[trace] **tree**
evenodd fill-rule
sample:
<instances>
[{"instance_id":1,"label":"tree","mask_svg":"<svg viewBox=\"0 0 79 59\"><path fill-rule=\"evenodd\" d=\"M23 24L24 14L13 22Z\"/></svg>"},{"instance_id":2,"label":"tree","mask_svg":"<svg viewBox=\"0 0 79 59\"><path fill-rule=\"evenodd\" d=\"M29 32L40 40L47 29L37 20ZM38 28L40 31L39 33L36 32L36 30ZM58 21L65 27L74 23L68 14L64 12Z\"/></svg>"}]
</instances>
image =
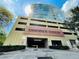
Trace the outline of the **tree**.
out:
<instances>
[{"instance_id":1,"label":"tree","mask_svg":"<svg viewBox=\"0 0 79 59\"><path fill-rule=\"evenodd\" d=\"M77 33L79 26L79 7L78 6L73 9L71 9L72 15L72 17L71 18L67 18L64 22L66 27L67 27L71 30L75 30L74 31L77 35L78 38L78 31Z\"/></svg>"},{"instance_id":2,"label":"tree","mask_svg":"<svg viewBox=\"0 0 79 59\"><path fill-rule=\"evenodd\" d=\"M77 29L79 26L79 7L78 6L73 9L71 9L72 15L72 17L71 18L67 18L65 21L65 24L69 26L67 27L69 27L73 30L75 30L75 26Z\"/></svg>"},{"instance_id":3,"label":"tree","mask_svg":"<svg viewBox=\"0 0 79 59\"><path fill-rule=\"evenodd\" d=\"M6 27L12 19L13 17L12 13L5 8L4 7L0 7L0 44L2 44L6 38L6 33L4 27L5 29L5 25Z\"/></svg>"},{"instance_id":4,"label":"tree","mask_svg":"<svg viewBox=\"0 0 79 59\"><path fill-rule=\"evenodd\" d=\"M73 21L78 29L79 25L79 7L77 5L77 7L71 10L71 11L73 14L72 19L72 23Z\"/></svg>"}]
</instances>

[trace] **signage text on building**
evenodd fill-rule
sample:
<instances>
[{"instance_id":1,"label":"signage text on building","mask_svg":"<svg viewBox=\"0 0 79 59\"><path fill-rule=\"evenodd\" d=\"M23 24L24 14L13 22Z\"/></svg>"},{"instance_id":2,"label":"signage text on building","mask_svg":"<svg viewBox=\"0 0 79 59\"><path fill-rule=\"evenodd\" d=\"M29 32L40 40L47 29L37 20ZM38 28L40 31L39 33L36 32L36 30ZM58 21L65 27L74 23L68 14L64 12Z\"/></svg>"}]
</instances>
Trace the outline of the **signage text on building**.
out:
<instances>
[{"instance_id":1,"label":"signage text on building","mask_svg":"<svg viewBox=\"0 0 79 59\"><path fill-rule=\"evenodd\" d=\"M43 35L46 36L44 35L49 36L62 36L63 37L64 36L63 32L59 29L51 28L42 27L36 26L31 26L26 28L28 29L23 33L27 34L36 35Z\"/></svg>"}]
</instances>

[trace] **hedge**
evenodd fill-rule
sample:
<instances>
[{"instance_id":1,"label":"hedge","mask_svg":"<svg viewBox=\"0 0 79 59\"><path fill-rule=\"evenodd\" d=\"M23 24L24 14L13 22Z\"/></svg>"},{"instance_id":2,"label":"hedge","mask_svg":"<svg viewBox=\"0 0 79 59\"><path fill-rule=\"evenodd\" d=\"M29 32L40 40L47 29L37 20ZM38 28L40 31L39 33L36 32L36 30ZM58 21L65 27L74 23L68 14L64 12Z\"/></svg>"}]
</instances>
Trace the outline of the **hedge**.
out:
<instances>
[{"instance_id":1,"label":"hedge","mask_svg":"<svg viewBox=\"0 0 79 59\"><path fill-rule=\"evenodd\" d=\"M76 47L79 49L79 46Z\"/></svg>"},{"instance_id":2,"label":"hedge","mask_svg":"<svg viewBox=\"0 0 79 59\"><path fill-rule=\"evenodd\" d=\"M67 46L49 46L50 49L54 49L65 50L69 50L69 47Z\"/></svg>"},{"instance_id":3,"label":"hedge","mask_svg":"<svg viewBox=\"0 0 79 59\"><path fill-rule=\"evenodd\" d=\"M19 50L25 49L25 46L19 45L15 46L0 46L0 52L6 52Z\"/></svg>"}]
</instances>

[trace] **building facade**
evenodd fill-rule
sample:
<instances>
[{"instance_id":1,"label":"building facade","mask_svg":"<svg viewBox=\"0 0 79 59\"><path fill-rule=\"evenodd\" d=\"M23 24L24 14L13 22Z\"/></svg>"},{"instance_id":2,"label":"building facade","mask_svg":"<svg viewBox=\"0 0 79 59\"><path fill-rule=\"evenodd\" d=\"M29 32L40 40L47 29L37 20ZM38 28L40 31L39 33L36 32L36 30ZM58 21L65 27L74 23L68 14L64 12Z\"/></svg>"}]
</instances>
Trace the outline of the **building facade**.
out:
<instances>
[{"instance_id":1,"label":"building facade","mask_svg":"<svg viewBox=\"0 0 79 59\"><path fill-rule=\"evenodd\" d=\"M70 31L69 28L67 28L63 25L64 23L60 21L56 20L50 20L52 21L44 19L43 19L26 17L18 17L18 18L12 30L8 36L5 42L4 41L4 45L24 45L28 47L45 47L43 48L55 45L59 46L60 45L72 47L77 44L77 37L75 32L74 31Z\"/></svg>"},{"instance_id":2,"label":"building facade","mask_svg":"<svg viewBox=\"0 0 79 59\"><path fill-rule=\"evenodd\" d=\"M37 18L46 19L50 19L48 20L52 19L57 20L63 20L64 19L64 16L62 11L58 8L53 5L43 4L34 4L30 5L31 12L30 15L32 18ZM27 12L28 12L28 11L27 10ZM63 19L62 19L62 18L63 18Z\"/></svg>"}]
</instances>

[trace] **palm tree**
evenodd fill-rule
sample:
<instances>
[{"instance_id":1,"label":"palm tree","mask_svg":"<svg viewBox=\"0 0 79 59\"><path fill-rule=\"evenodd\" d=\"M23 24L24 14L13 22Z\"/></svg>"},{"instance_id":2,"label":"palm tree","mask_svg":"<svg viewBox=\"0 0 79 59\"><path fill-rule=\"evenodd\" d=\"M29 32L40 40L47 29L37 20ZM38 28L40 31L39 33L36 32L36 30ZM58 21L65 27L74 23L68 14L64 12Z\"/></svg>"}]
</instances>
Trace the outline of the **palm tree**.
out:
<instances>
[{"instance_id":1,"label":"palm tree","mask_svg":"<svg viewBox=\"0 0 79 59\"><path fill-rule=\"evenodd\" d=\"M12 16L11 12L9 12L6 8L2 7L0 7L0 44L2 44L6 38L6 33L4 29L9 23L12 19L13 18L13 14Z\"/></svg>"}]
</instances>

